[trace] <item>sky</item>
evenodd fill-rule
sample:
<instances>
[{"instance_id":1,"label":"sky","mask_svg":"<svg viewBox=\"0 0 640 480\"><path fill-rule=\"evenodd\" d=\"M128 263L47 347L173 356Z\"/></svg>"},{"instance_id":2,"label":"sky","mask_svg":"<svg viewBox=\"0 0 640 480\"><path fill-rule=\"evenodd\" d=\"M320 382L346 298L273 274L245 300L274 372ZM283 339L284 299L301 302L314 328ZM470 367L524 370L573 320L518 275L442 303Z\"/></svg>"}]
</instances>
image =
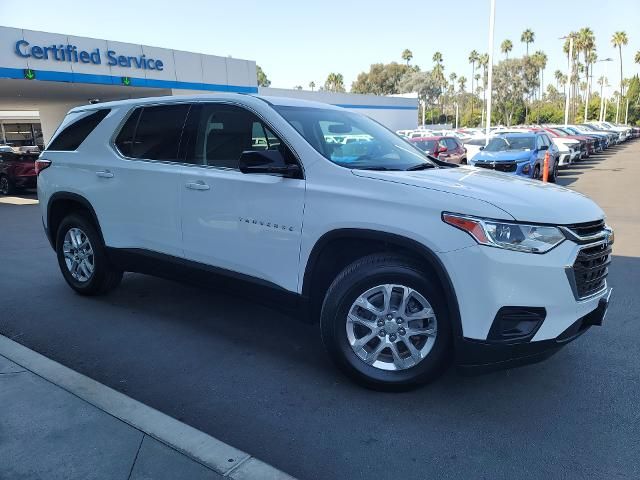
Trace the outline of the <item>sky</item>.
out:
<instances>
[{"instance_id":1,"label":"sky","mask_svg":"<svg viewBox=\"0 0 640 480\"><path fill-rule=\"evenodd\" d=\"M403 49L408 48L415 54L412 62L425 70L431 69L433 52L440 51L443 55L446 76L452 72L466 76L470 87L471 66L468 62L469 51L476 49L480 54L488 51L488 25L490 0L462 0L411 2L395 2L374 0L272 1L239 0L235 2L212 0L184 0L168 2L163 0L50 1L0 0L0 25L127 42L253 60L262 67L274 87L291 88L299 85L308 90L310 80L321 85L330 72L343 73L347 89L361 71L368 71L371 63L399 61ZM640 0L496 0L495 51L496 61L502 58L500 43L508 37L515 45L509 57L524 55L525 45L520 42L520 33L528 27L535 32L535 41L529 51L543 50L549 58L544 83L552 83L555 69L567 70L560 37L586 25L595 32L598 58L612 57L615 61L595 65L594 80L604 73L613 85L619 84L619 54L610 43L611 35L618 30L626 31L630 42L623 50L624 77L640 72L640 65L633 63L635 53L640 49Z\"/></svg>"}]
</instances>

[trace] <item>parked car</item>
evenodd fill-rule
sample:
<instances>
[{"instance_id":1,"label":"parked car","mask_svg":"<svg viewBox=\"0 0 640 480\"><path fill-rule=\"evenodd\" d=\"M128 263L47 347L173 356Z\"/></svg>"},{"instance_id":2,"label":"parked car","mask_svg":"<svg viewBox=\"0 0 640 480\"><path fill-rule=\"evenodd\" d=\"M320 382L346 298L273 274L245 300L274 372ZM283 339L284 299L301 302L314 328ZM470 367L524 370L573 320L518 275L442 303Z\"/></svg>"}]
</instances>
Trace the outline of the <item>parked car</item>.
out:
<instances>
[{"instance_id":1,"label":"parked car","mask_svg":"<svg viewBox=\"0 0 640 480\"><path fill-rule=\"evenodd\" d=\"M35 161L37 156L26 154L17 154L9 146L8 150L0 147L0 195L10 195L16 193L17 190L27 188L35 188L37 178L35 170Z\"/></svg>"},{"instance_id":2,"label":"parked car","mask_svg":"<svg viewBox=\"0 0 640 480\"><path fill-rule=\"evenodd\" d=\"M590 137L595 140L593 153L597 153L602 151L608 148L610 140L616 137L610 137L610 134L605 132L597 132L593 130L580 125L570 125L565 127L565 130L568 130L578 135L585 135Z\"/></svg>"},{"instance_id":3,"label":"parked car","mask_svg":"<svg viewBox=\"0 0 640 480\"><path fill-rule=\"evenodd\" d=\"M604 122L591 122L589 126L602 130L611 131L615 132L619 134L619 141L621 142L631 139L632 131L631 127L625 125L621 125L603 121Z\"/></svg>"},{"instance_id":4,"label":"parked car","mask_svg":"<svg viewBox=\"0 0 640 480\"><path fill-rule=\"evenodd\" d=\"M573 139L566 136L560 135L560 133L556 132L552 129L547 128L543 128L540 130L546 132L551 140L559 150L559 167L564 167L579 159L581 155L581 141L578 139Z\"/></svg>"},{"instance_id":5,"label":"parked car","mask_svg":"<svg viewBox=\"0 0 640 480\"><path fill-rule=\"evenodd\" d=\"M410 138L409 141L415 146L426 153L442 161L459 164L467 164L467 151L459 139L452 137L431 136L433 137L426 137Z\"/></svg>"},{"instance_id":6,"label":"parked car","mask_svg":"<svg viewBox=\"0 0 640 480\"><path fill-rule=\"evenodd\" d=\"M330 105L294 99L219 93L214 95L163 97L108 102L71 109L36 164L42 221L66 283L80 295L100 295L118 286L125 270L188 279L205 285L211 277L226 279L217 288L237 287L248 298L275 299L277 306L294 308L300 316L317 321L329 355L344 372L367 386L384 389L408 388L435 379L453 359L460 368L505 366L542 360L604 319L610 292L606 280L613 236L601 209L587 197L562 187L466 166L441 165L370 118ZM496 146L518 144L531 154L553 145L544 134L509 134L492 139ZM329 143L324 137L349 134L368 135L372 140L347 144Z\"/></svg>"},{"instance_id":7,"label":"parked car","mask_svg":"<svg viewBox=\"0 0 640 480\"><path fill-rule=\"evenodd\" d=\"M534 179L541 179L543 170L545 153L549 152L549 182L555 182L558 174L559 160L559 152L546 133L538 132L526 132L522 133L501 133L492 137L484 148L472 158L471 165L478 167L509 173Z\"/></svg>"},{"instance_id":8,"label":"parked car","mask_svg":"<svg viewBox=\"0 0 640 480\"><path fill-rule=\"evenodd\" d=\"M596 140L595 138L582 135L576 135L569 131L557 126L546 126L542 128L551 134L559 135L559 137L577 140L579 143L579 154L577 159L581 159L589 157L591 153L595 152L595 146Z\"/></svg>"},{"instance_id":9,"label":"parked car","mask_svg":"<svg viewBox=\"0 0 640 480\"><path fill-rule=\"evenodd\" d=\"M464 141L463 144L467 151L467 158L471 159L485 146L487 142L484 136L480 137L476 136L477 137L472 137Z\"/></svg>"}]
</instances>

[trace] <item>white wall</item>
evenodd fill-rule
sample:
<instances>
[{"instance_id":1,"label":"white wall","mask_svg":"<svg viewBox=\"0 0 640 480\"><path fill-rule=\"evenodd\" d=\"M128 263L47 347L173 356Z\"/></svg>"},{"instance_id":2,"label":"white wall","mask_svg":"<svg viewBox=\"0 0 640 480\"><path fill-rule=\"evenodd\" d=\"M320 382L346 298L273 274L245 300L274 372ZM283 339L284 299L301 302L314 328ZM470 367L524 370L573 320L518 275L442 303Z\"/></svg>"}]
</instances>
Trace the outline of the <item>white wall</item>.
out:
<instances>
[{"instance_id":1,"label":"white wall","mask_svg":"<svg viewBox=\"0 0 640 480\"><path fill-rule=\"evenodd\" d=\"M259 87L259 94L269 96L276 96L298 98L341 106L351 111L369 116L392 130L409 129L416 128L418 120L418 98L403 98L383 96L328 92L324 91L315 91Z\"/></svg>"},{"instance_id":2,"label":"white wall","mask_svg":"<svg viewBox=\"0 0 640 480\"><path fill-rule=\"evenodd\" d=\"M42 104L40 107L40 119L43 135L44 144L47 145L53 134L66 115L68 111L79 104L73 103L51 103L47 102Z\"/></svg>"}]
</instances>

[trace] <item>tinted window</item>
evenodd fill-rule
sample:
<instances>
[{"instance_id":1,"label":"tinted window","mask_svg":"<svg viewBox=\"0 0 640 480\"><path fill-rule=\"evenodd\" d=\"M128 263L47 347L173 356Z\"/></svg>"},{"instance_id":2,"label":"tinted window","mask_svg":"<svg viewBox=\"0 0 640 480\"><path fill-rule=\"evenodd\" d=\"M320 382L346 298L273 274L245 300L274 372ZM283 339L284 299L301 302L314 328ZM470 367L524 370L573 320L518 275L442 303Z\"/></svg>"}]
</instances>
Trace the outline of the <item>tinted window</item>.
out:
<instances>
[{"instance_id":1,"label":"tinted window","mask_svg":"<svg viewBox=\"0 0 640 480\"><path fill-rule=\"evenodd\" d=\"M411 143L416 146L423 151L429 153L433 153L435 149L436 145L436 141L434 140L424 140L420 141L416 141L412 142Z\"/></svg>"},{"instance_id":2,"label":"tinted window","mask_svg":"<svg viewBox=\"0 0 640 480\"><path fill-rule=\"evenodd\" d=\"M457 143L454 139L450 138L446 138L445 140L448 150L454 150L458 148L458 144Z\"/></svg>"},{"instance_id":3,"label":"tinted window","mask_svg":"<svg viewBox=\"0 0 640 480\"><path fill-rule=\"evenodd\" d=\"M115 143L120 152L127 157L131 157L133 140L142 108L137 108L128 118L117 137Z\"/></svg>"},{"instance_id":4,"label":"tinted window","mask_svg":"<svg viewBox=\"0 0 640 480\"><path fill-rule=\"evenodd\" d=\"M177 160L178 149L183 128L189 108L189 104L179 104L175 105L169 105L146 107L142 108L136 129L133 138L129 156L133 158L173 161Z\"/></svg>"},{"instance_id":5,"label":"tinted window","mask_svg":"<svg viewBox=\"0 0 640 480\"><path fill-rule=\"evenodd\" d=\"M46 149L50 151L72 151L77 149L86 138L107 115L111 111L108 109L102 109L88 114L65 127L54 139Z\"/></svg>"},{"instance_id":6,"label":"tinted window","mask_svg":"<svg viewBox=\"0 0 640 480\"><path fill-rule=\"evenodd\" d=\"M240 107L221 104L200 104L193 107L190 113L185 132L186 146L185 161L193 164L237 169L240 156L243 151L258 150L281 150L286 160L291 160L292 156L288 149L275 134L252 113Z\"/></svg>"},{"instance_id":7,"label":"tinted window","mask_svg":"<svg viewBox=\"0 0 640 480\"><path fill-rule=\"evenodd\" d=\"M538 135L536 138L536 149L538 149L539 150L542 146L543 148L544 143L543 139L541 135Z\"/></svg>"}]
</instances>

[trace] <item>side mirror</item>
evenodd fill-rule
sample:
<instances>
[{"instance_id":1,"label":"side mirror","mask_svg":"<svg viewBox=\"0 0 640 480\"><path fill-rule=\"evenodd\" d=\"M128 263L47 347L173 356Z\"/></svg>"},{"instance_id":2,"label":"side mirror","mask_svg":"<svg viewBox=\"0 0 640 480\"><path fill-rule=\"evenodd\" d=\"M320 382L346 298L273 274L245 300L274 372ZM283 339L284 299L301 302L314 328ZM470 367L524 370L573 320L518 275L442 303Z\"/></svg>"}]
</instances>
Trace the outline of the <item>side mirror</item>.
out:
<instances>
[{"instance_id":1,"label":"side mirror","mask_svg":"<svg viewBox=\"0 0 640 480\"><path fill-rule=\"evenodd\" d=\"M484 150L485 148L485 146L481 146L480 145L479 150Z\"/></svg>"},{"instance_id":2,"label":"side mirror","mask_svg":"<svg viewBox=\"0 0 640 480\"><path fill-rule=\"evenodd\" d=\"M256 174L261 173L281 175L288 178L302 178L302 173L298 164L287 164L281 152L277 150L255 150L242 152L239 161L239 168L242 173L247 174Z\"/></svg>"},{"instance_id":3,"label":"side mirror","mask_svg":"<svg viewBox=\"0 0 640 480\"><path fill-rule=\"evenodd\" d=\"M548 149L549 147L547 145L543 145L538 149L541 151L549 150Z\"/></svg>"}]
</instances>

